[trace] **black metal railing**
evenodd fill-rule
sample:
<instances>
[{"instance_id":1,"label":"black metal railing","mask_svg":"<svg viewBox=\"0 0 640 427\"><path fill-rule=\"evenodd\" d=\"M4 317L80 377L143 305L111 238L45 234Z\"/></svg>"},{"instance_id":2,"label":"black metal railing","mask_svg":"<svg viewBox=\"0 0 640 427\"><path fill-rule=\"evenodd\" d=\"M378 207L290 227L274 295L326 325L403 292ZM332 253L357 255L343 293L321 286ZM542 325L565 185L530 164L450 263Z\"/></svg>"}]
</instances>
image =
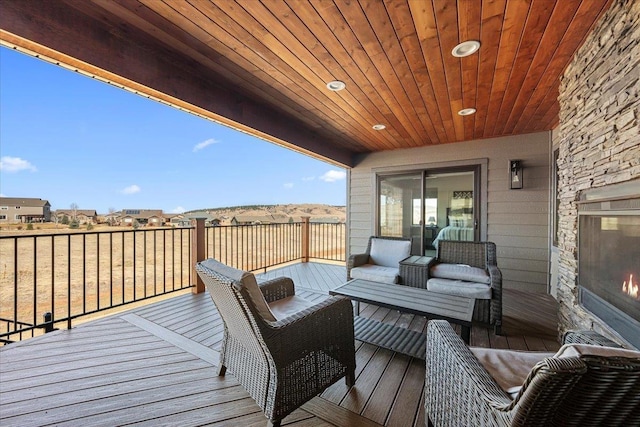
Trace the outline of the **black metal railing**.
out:
<instances>
[{"instance_id":1,"label":"black metal railing","mask_svg":"<svg viewBox=\"0 0 640 427\"><path fill-rule=\"evenodd\" d=\"M335 261L346 261L346 251L345 247L346 241L346 224L342 223L317 223L311 222L309 225L310 230L309 251L309 257L311 258Z\"/></svg>"},{"instance_id":2,"label":"black metal railing","mask_svg":"<svg viewBox=\"0 0 640 427\"><path fill-rule=\"evenodd\" d=\"M309 258L336 261L345 261L345 235L346 225L342 223L318 223L296 222L294 223L241 225L231 226L214 226L206 227L205 236L205 257L214 258L223 263L236 268L248 271L266 270L268 268L287 263L301 260L307 252ZM307 232L304 227L308 227L309 238L308 249L304 247L303 235Z\"/></svg>"},{"instance_id":3,"label":"black metal railing","mask_svg":"<svg viewBox=\"0 0 640 427\"><path fill-rule=\"evenodd\" d=\"M0 325L4 326L0 333L0 339L8 342L36 335L53 324L66 323L69 329L73 319L190 287L192 283L190 254L191 240L190 229L162 229L83 232L0 237ZM53 317L51 322L39 321L39 317L48 312Z\"/></svg>"},{"instance_id":4,"label":"black metal railing","mask_svg":"<svg viewBox=\"0 0 640 427\"><path fill-rule=\"evenodd\" d=\"M191 287L195 280L192 268L195 261L193 250L197 234L194 227L135 230L102 231L12 236L0 236L0 342L7 343L35 336L65 324L71 329L73 319ZM211 257L236 268L249 271L262 270L285 263L315 259L345 261L345 223L311 223L305 221L296 223L205 227L204 232L204 257ZM46 312L49 320L42 319Z\"/></svg>"},{"instance_id":5,"label":"black metal railing","mask_svg":"<svg viewBox=\"0 0 640 427\"><path fill-rule=\"evenodd\" d=\"M236 268L248 271L254 271L264 269L285 263L299 260L302 255L302 223L288 223L284 224L262 224L227 226L212 226L206 228L205 257L214 258L223 263Z\"/></svg>"}]
</instances>

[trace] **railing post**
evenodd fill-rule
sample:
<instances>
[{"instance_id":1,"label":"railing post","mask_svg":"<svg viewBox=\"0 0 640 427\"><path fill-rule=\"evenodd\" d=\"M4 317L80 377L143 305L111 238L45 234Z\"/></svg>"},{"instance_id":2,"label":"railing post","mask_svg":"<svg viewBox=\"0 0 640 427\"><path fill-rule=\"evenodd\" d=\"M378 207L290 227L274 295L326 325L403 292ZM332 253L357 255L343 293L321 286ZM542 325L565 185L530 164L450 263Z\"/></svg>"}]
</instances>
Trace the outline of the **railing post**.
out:
<instances>
[{"instance_id":1,"label":"railing post","mask_svg":"<svg viewBox=\"0 0 640 427\"><path fill-rule=\"evenodd\" d=\"M205 218L194 218L191 222L194 227L192 230L192 254L193 258L192 273L192 277L195 278L195 285L192 289L192 293L196 294L204 292L205 286L200 277L199 277L195 268L197 262L199 262L205 259Z\"/></svg>"},{"instance_id":2,"label":"railing post","mask_svg":"<svg viewBox=\"0 0 640 427\"><path fill-rule=\"evenodd\" d=\"M309 262L310 246L310 228L309 223L310 217L303 216L302 219L302 262Z\"/></svg>"},{"instance_id":3,"label":"railing post","mask_svg":"<svg viewBox=\"0 0 640 427\"><path fill-rule=\"evenodd\" d=\"M54 331L52 313L50 312L45 312L43 316L44 322L44 327L45 333L48 333Z\"/></svg>"}]
</instances>

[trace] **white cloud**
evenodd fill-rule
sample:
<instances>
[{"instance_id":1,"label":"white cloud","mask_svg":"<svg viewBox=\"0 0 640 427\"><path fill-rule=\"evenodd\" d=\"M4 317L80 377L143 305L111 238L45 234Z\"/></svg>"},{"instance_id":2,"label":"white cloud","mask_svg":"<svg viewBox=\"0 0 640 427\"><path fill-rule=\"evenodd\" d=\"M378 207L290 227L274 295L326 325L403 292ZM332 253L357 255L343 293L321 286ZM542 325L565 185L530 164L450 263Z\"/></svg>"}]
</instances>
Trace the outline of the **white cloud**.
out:
<instances>
[{"instance_id":1,"label":"white cloud","mask_svg":"<svg viewBox=\"0 0 640 427\"><path fill-rule=\"evenodd\" d=\"M181 206L178 206L172 210L171 213L180 214L180 213L184 213L186 209Z\"/></svg>"},{"instance_id":2,"label":"white cloud","mask_svg":"<svg viewBox=\"0 0 640 427\"><path fill-rule=\"evenodd\" d=\"M303 181L311 181L315 179L315 177L311 176L307 177L303 177L302 180Z\"/></svg>"},{"instance_id":3,"label":"white cloud","mask_svg":"<svg viewBox=\"0 0 640 427\"><path fill-rule=\"evenodd\" d=\"M290 189L294 187L294 184L292 183L287 183L283 184L283 187L287 189Z\"/></svg>"},{"instance_id":4,"label":"white cloud","mask_svg":"<svg viewBox=\"0 0 640 427\"><path fill-rule=\"evenodd\" d=\"M0 170L5 171L9 173L13 173L18 172L25 170L29 170L33 172L37 171L37 168L28 161L18 157L4 156L0 158Z\"/></svg>"},{"instance_id":5,"label":"white cloud","mask_svg":"<svg viewBox=\"0 0 640 427\"><path fill-rule=\"evenodd\" d=\"M137 185L134 184L124 188L121 192L123 194L128 195L137 193L141 191L141 188Z\"/></svg>"},{"instance_id":6,"label":"white cloud","mask_svg":"<svg viewBox=\"0 0 640 427\"><path fill-rule=\"evenodd\" d=\"M193 152L196 152L203 149L208 146L217 143L219 143L220 142L212 138L211 138L209 139L208 139L195 145L193 149Z\"/></svg>"},{"instance_id":7,"label":"white cloud","mask_svg":"<svg viewBox=\"0 0 640 427\"><path fill-rule=\"evenodd\" d=\"M330 170L324 174L320 177L320 179L326 182L333 182L341 180L344 180L346 177L346 172L342 171L334 170Z\"/></svg>"}]
</instances>

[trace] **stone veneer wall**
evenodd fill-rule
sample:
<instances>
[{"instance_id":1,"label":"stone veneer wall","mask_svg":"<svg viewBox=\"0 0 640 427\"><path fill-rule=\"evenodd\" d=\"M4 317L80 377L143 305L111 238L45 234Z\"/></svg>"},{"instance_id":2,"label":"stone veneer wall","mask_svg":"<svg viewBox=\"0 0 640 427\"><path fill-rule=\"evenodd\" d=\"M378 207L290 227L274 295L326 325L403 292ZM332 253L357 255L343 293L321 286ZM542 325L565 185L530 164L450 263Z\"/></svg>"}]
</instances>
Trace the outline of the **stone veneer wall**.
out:
<instances>
[{"instance_id":1,"label":"stone veneer wall","mask_svg":"<svg viewBox=\"0 0 640 427\"><path fill-rule=\"evenodd\" d=\"M640 0L614 0L610 8L601 18L564 73L560 87L559 162L559 208L558 243L560 252L558 293L560 324L560 331L573 328L593 329L617 341L622 340L578 305L577 237L578 219L576 202L582 191L611 184L632 180L640 177Z\"/></svg>"}]
</instances>

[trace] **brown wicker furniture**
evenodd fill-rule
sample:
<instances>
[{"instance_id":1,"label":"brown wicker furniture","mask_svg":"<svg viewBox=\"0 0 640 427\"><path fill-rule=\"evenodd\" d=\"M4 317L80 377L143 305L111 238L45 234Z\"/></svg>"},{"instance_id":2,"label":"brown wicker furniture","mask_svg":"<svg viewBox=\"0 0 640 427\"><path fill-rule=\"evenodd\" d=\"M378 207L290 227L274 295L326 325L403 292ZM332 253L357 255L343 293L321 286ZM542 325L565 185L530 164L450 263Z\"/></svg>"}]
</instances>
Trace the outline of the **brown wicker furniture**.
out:
<instances>
[{"instance_id":1,"label":"brown wicker furniture","mask_svg":"<svg viewBox=\"0 0 640 427\"><path fill-rule=\"evenodd\" d=\"M427 343L425 397L425 416L428 425L457 427L472 426L640 426L640 356L613 356L593 355L541 357L525 375L520 389L511 395L501 387L458 336L447 322L435 320L429 322L427 329ZM584 341L591 343L603 341L593 339L591 334L584 336L579 332L571 332L565 335L564 342L579 343ZM594 347L607 352L614 350L606 347ZM530 357L535 352L519 352ZM502 351L487 349L486 353Z\"/></svg>"},{"instance_id":2,"label":"brown wicker furniture","mask_svg":"<svg viewBox=\"0 0 640 427\"><path fill-rule=\"evenodd\" d=\"M428 275L429 268L433 261L433 257L423 256L418 256L414 255L405 259L400 262L400 270L401 284L418 288L426 289L427 285Z\"/></svg>"},{"instance_id":3,"label":"brown wicker furniture","mask_svg":"<svg viewBox=\"0 0 640 427\"><path fill-rule=\"evenodd\" d=\"M434 270L441 264L448 264L455 268L460 265L464 265L481 269L482 274L486 275L486 280L483 284L487 285L488 294L482 297L476 296L476 302L473 320L494 326L495 334L501 334L502 318L502 276L497 264L496 245L491 242L477 242L441 240L438 244L436 257L430 267L429 280L427 284L427 289L439 292L450 292L454 294L472 297L472 294L460 293L470 289L466 284L472 284L471 280L458 280L460 276L449 278L442 276L435 278Z\"/></svg>"},{"instance_id":4,"label":"brown wicker furniture","mask_svg":"<svg viewBox=\"0 0 640 427\"><path fill-rule=\"evenodd\" d=\"M352 254L347 261L347 281L355 278L379 282L390 283L399 283L400 279L399 272L399 262L410 256L411 246L411 240L407 238L371 236L368 241L366 252L361 254Z\"/></svg>"},{"instance_id":5,"label":"brown wicker furniture","mask_svg":"<svg viewBox=\"0 0 640 427\"><path fill-rule=\"evenodd\" d=\"M443 319L461 325L461 335L465 341L469 343L472 314L473 316L475 299L430 292L425 289L354 279L341 286L330 291L330 294L344 296L357 302L356 314L359 314L359 302L363 302L431 318ZM356 339L418 358L424 358L425 337L422 333L383 323L376 320L364 318L357 316L355 320L355 335Z\"/></svg>"},{"instance_id":6,"label":"brown wicker furniture","mask_svg":"<svg viewBox=\"0 0 640 427\"><path fill-rule=\"evenodd\" d=\"M216 306L224 323L224 333L220 357L219 374L224 375L227 367L255 400L269 420L269 425L279 426L283 418L342 377L346 377L346 382L350 387L355 381L355 352L352 304L347 298L331 297L319 303L312 305L296 295L293 282L288 278L273 279L258 286L253 274L231 268L212 259L197 263L196 268Z\"/></svg>"}]
</instances>

